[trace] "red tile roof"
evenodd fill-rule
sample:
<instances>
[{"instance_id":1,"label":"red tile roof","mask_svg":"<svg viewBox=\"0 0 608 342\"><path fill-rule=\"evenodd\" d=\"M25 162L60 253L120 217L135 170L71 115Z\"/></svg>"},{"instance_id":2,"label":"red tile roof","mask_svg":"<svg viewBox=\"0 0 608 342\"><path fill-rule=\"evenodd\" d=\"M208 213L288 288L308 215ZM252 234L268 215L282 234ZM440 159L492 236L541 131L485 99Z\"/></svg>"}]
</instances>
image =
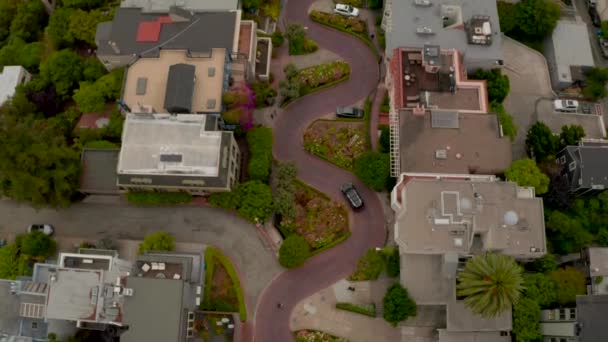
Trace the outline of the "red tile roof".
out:
<instances>
[{"instance_id":1,"label":"red tile roof","mask_svg":"<svg viewBox=\"0 0 608 342\"><path fill-rule=\"evenodd\" d=\"M158 17L156 21L150 22L141 22L138 27L137 34L136 42L157 42L160 37L160 32L163 24L171 23L172 19L168 16L161 16L163 17Z\"/></svg>"}]
</instances>

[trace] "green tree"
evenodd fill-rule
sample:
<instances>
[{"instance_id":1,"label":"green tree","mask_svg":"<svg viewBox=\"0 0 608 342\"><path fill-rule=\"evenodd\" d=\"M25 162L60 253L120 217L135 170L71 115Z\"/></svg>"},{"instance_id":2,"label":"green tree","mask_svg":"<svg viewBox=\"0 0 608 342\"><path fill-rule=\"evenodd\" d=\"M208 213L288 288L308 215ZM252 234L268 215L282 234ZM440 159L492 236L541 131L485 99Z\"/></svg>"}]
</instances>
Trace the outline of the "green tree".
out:
<instances>
[{"instance_id":1,"label":"green tree","mask_svg":"<svg viewBox=\"0 0 608 342\"><path fill-rule=\"evenodd\" d=\"M381 132L379 140L379 144L380 152L383 153L389 153L390 151L390 131L389 127L384 125L380 127Z\"/></svg>"},{"instance_id":2,"label":"green tree","mask_svg":"<svg viewBox=\"0 0 608 342\"><path fill-rule=\"evenodd\" d=\"M516 18L516 13L517 9L514 3L503 1L497 1L497 7L499 19L500 29L503 33L508 34L514 31L518 26Z\"/></svg>"},{"instance_id":3,"label":"green tree","mask_svg":"<svg viewBox=\"0 0 608 342\"><path fill-rule=\"evenodd\" d=\"M552 211L546 222L547 235L555 252L561 254L578 253L581 249L592 241L593 237L588 231L584 229L580 221L561 212L557 211Z\"/></svg>"},{"instance_id":4,"label":"green tree","mask_svg":"<svg viewBox=\"0 0 608 342\"><path fill-rule=\"evenodd\" d=\"M247 10L252 11L253 11L257 10L260 6L262 2L262 0L243 0L242 3L242 7Z\"/></svg>"},{"instance_id":5,"label":"green tree","mask_svg":"<svg viewBox=\"0 0 608 342\"><path fill-rule=\"evenodd\" d=\"M606 39L607 37L608 39L608 21L605 20L601 22L601 30L602 38Z\"/></svg>"},{"instance_id":6,"label":"green tree","mask_svg":"<svg viewBox=\"0 0 608 342\"><path fill-rule=\"evenodd\" d=\"M525 297L532 298L536 301L541 308L548 308L557 301L557 286L554 280L548 276L540 273L526 274L524 283L525 291Z\"/></svg>"},{"instance_id":7,"label":"green tree","mask_svg":"<svg viewBox=\"0 0 608 342\"><path fill-rule=\"evenodd\" d=\"M56 242L50 237L39 231L33 231L29 233L24 235L19 239L20 243L20 251L21 253L31 257L38 258L39 261L43 261L54 254L56 249Z\"/></svg>"},{"instance_id":8,"label":"green tree","mask_svg":"<svg viewBox=\"0 0 608 342\"><path fill-rule=\"evenodd\" d=\"M15 279L19 274L19 263L18 258L19 248L16 244L12 243L0 248L0 279Z\"/></svg>"},{"instance_id":9,"label":"green tree","mask_svg":"<svg viewBox=\"0 0 608 342\"><path fill-rule=\"evenodd\" d=\"M83 68L83 77L84 81L91 82L95 82L100 78L108 73L106 68L101 63L98 58L94 57L84 59ZM119 70L122 75L124 69L119 69Z\"/></svg>"},{"instance_id":10,"label":"green tree","mask_svg":"<svg viewBox=\"0 0 608 342\"><path fill-rule=\"evenodd\" d=\"M485 70L481 69L477 69L473 74L469 75L470 79L482 80L486 80L487 84L488 98L489 102L502 103L507 96L509 92L510 88L510 82L508 76L502 74L500 69Z\"/></svg>"},{"instance_id":11,"label":"green tree","mask_svg":"<svg viewBox=\"0 0 608 342\"><path fill-rule=\"evenodd\" d=\"M168 233L163 231L157 232L146 235L142 243L139 244L139 253L142 254L147 251L172 251L174 248L174 244L175 240L173 236Z\"/></svg>"},{"instance_id":12,"label":"green tree","mask_svg":"<svg viewBox=\"0 0 608 342\"><path fill-rule=\"evenodd\" d=\"M272 146L273 142L272 129L265 127L259 127L250 130L247 134L247 141L251 155L248 167L249 176L253 180L258 180L264 182L268 182L270 175L272 164Z\"/></svg>"},{"instance_id":13,"label":"green tree","mask_svg":"<svg viewBox=\"0 0 608 342\"><path fill-rule=\"evenodd\" d=\"M393 326L395 326L400 322L407 319L407 318L416 316L417 312L416 303L410 298L406 289L398 283L395 283L388 288L383 300L384 319Z\"/></svg>"},{"instance_id":14,"label":"green tree","mask_svg":"<svg viewBox=\"0 0 608 342\"><path fill-rule=\"evenodd\" d=\"M289 42L289 53L292 55L296 55L301 54L306 52L306 41L307 43L306 32L304 26L300 24L289 24L285 32L285 35Z\"/></svg>"},{"instance_id":15,"label":"green tree","mask_svg":"<svg viewBox=\"0 0 608 342\"><path fill-rule=\"evenodd\" d=\"M282 32L277 28L273 34L271 38L273 47L279 47L283 45L285 39Z\"/></svg>"},{"instance_id":16,"label":"green tree","mask_svg":"<svg viewBox=\"0 0 608 342\"><path fill-rule=\"evenodd\" d=\"M100 112L104 110L106 102L102 92L95 85L88 82L80 82L80 88L75 91L73 98L76 103L77 103L80 110L85 113L96 112Z\"/></svg>"},{"instance_id":17,"label":"green tree","mask_svg":"<svg viewBox=\"0 0 608 342\"><path fill-rule=\"evenodd\" d=\"M548 176L543 173L538 167L534 161L528 158L524 158L513 162L509 168L505 172L505 176L508 180L516 182L519 186L534 187L537 195L547 193L550 181Z\"/></svg>"},{"instance_id":18,"label":"green tree","mask_svg":"<svg viewBox=\"0 0 608 342\"><path fill-rule=\"evenodd\" d=\"M387 275L390 277L398 277L400 273L400 255L398 249L397 250L396 248L389 251L386 256L386 265Z\"/></svg>"},{"instance_id":19,"label":"green tree","mask_svg":"<svg viewBox=\"0 0 608 342\"><path fill-rule=\"evenodd\" d=\"M44 49L43 45L39 42L27 43L19 38L12 38L9 43L3 46L0 50L0 65L20 65L27 69L30 73L37 73Z\"/></svg>"},{"instance_id":20,"label":"green tree","mask_svg":"<svg viewBox=\"0 0 608 342\"><path fill-rule=\"evenodd\" d=\"M581 139L585 137L585 132L582 125L566 125L562 126L560 135L560 139L561 149L567 146L578 145Z\"/></svg>"},{"instance_id":21,"label":"green tree","mask_svg":"<svg viewBox=\"0 0 608 342\"><path fill-rule=\"evenodd\" d=\"M559 144L559 138L555 136L547 125L540 121L532 126L529 130L526 137L526 145L529 152L539 162L545 161L553 159Z\"/></svg>"},{"instance_id":22,"label":"green tree","mask_svg":"<svg viewBox=\"0 0 608 342\"><path fill-rule=\"evenodd\" d=\"M365 184L376 191L381 191L386 188L390 177L390 159L388 154L376 152L365 152L354 161L354 174Z\"/></svg>"},{"instance_id":23,"label":"green tree","mask_svg":"<svg viewBox=\"0 0 608 342\"><path fill-rule=\"evenodd\" d=\"M288 268L294 268L299 266L303 264L310 256L311 252L310 247L305 239L301 235L292 234L285 239L281 245L279 251L279 261L282 266Z\"/></svg>"},{"instance_id":24,"label":"green tree","mask_svg":"<svg viewBox=\"0 0 608 342\"><path fill-rule=\"evenodd\" d=\"M104 4L104 0L62 0L62 3L63 7L75 8L88 10L91 9L97 8L103 5Z\"/></svg>"},{"instance_id":25,"label":"green tree","mask_svg":"<svg viewBox=\"0 0 608 342\"><path fill-rule=\"evenodd\" d=\"M491 102L490 105L490 110L498 115L498 118L504 135L509 137L511 141L514 141L517 135L518 130L517 127L513 121L513 117L508 113L506 111L504 107L501 103Z\"/></svg>"},{"instance_id":26,"label":"green tree","mask_svg":"<svg viewBox=\"0 0 608 342\"><path fill-rule=\"evenodd\" d=\"M541 336L540 325L539 321L540 321L541 310L537 302L532 298L528 296L524 296L513 306L513 324L512 329L515 336L515 340L518 342L528 342L538 340Z\"/></svg>"},{"instance_id":27,"label":"green tree","mask_svg":"<svg viewBox=\"0 0 608 342\"><path fill-rule=\"evenodd\" d=\"M2 42L9 36L11 23L17 12L18 5L23 3L19 0L0 0L0 42Z\"/></svg>"},{"instance_id":28,"label":"green tree","mask_svg":"<svg viewBox=\"0 0 608 342\"><path fill-rule=\"evenodd\" d=\"M71 197L77 191L80 174L80 157L78 152L67 146L65 138L44 121L34 120L31 116L25 115L21 117L3 116L0 120L0 186L4 195L16 200L29 202L35 206L49 205L56 207L63 207L69 205Z\"/></svg>"},{"instance_id":29,"label":"green tree","mask_svg":"<svg viewBox=\"0 0 608 342\"><path fill-rule=\"evenodd\" d=\"M68 35L72 37L75 40L83 42L90 46L95 46L95 37L97 26L100 22L110 19L105 17L100 10L93 10L88 12L78 9L71 12L68 28Z\"/></svg>"},{"instance_id":30,"label":"green tree","mask_svg":"<svg viewBox=\"0 0 608 342\"><path fill-rule=\"evenodd\" d=\"M554 254L547 254L533 261L526 264L526 269L533 272L546 273L555 270L557 267L557 260Z\"/></svg>"},{"instance_id":31,"label":"green tree","mask_svg":"<svg viewBox=\"0 0 608 342\"><path fill-rule=\"evenodd\" d=\"M270 217L274 208L272 194L271 190L269 186L259 181L250 181L246 183L239 184L235 190L236 194L240 199L240 203L236 211L243 217L255 222L257 220L264 221Z\"/></svg>"},{"instance_id":32,"label":"green tree","mask_svg":"<svg viewBox=\"0 0 608 342\"><path fill-rule=\"evenodd\" d=\"M83 62L81 58L74 52L66 49L52 53L49 57L40 67L40 76L45 80L53 84L56 90L58 96L64 99L68 98L72 95L72 91L82 78Z\"/></svg>"},{"instance_id":33,"label":"green tree","mask_svg":"<svg viewBox=\"0 0 608 342\"><path fill-rule=\"evenodd\" d=\"M297 174L297 170L295 164L286 162L279 162L276 168L276 187L275 204L276 210L281 216L281 227L289 228L293 223L296 217L295 190L294 182Z\"/></svg>"},{"instance_id":34,"label":"green tree","mask_svg":"<svg viewBox=\"0 0 608 342\"><path fill-rule=\"evenodd\" d=\"M557 303L563 306L572 304L576 302L576 295L584 295L586 292L585 275L579 270L573 267L567 266L567 267L553 271L550 276L556 284L557 294Z\"/></svg>"},{"instance_id":35,"label":"green tree","mask_svg":"<svg viewBox=\"0 0 608 342\"><path fill-rule=\"evenodd\" d=\"M35 0L27 0L18 6L16 14L11 23L10 30L11 36L20 38L27 42L37 41L41 35L43 30L47 23L47 15L44 6L41 1Z\"/></svg>"},{"instance_id":36,"label":"green tree","mask_svg":"<svg viewBox=\"0 0 608 342\"><path fill-rule=\"evenodd\" d=\"M560 6L556 3L548 0L523 0L516 4L516 11L515 16L517 24L517 28L527 35L532 37L543 38L551 34L557 23L557 20L560 18L561 14Z\"/></svg>"},{"instance_id":37,"label":"green tree","mask_svg":"<svg viewBox=\"0 0 608 342\"><path fill-rule=\"evenodd\" d=\"M497 316L507 310L510 310L512 305L518 302L523 286L523 281L522 270L518 265L513 258L505 255L492 253L483 254L474 257L468 261L463 271L458 274L457 295L465 298L464 303L472 312L486 318Z\"/></svg>"},{"instance_id":38,"label":"green tree","mask_svg":"<svg viewBox=\"0 0 608 342\"><path fill-rule=\"evenodd\" d=\"M70 31L71 18L74 11L73 9L61 7L55 10L49 20L49 23L46 30L51 41L56 49L61 49L71 47L74 43L74 38Z\"/></svg>"}]
</instances>

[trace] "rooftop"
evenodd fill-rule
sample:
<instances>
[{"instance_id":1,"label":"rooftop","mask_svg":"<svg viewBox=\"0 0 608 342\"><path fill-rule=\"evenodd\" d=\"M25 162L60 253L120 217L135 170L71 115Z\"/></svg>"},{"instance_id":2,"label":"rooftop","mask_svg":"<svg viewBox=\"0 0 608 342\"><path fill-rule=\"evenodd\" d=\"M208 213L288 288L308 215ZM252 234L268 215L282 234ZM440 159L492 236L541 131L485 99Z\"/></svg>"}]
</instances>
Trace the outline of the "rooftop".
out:
<instances>
[{"instance_id":1,"label":"rooftop","mask_svg":"<svg viewBox=\"0 0 608 342\"><path fill-rule=\"evenodd\" d=\"M447 304L447 330L450 331L471 332L492 331L510 331L512 327L512 310L507 310L495 317L489 318L485 318L475 314L465 306L464 301L453 299Z\"/></svg>"},{"instance_id":2,"label":"rooftop","mask_svg":"<svg viewBox=\"0 0 608 342\"><path fill-rule=\"evenodd\" d=\"M136 7L141 8L145 12L155 12L159 13L164 12L168 12L172 6L177 6L194 11L220 11L237 10L239 0L122 0L120 6L124 8L127 7Z\"/></svg>"},{"instance_id":3,"label":"rooftop","mask_svg":"<svg viewBox=\"0 0 608 342\"><path fill-rule=\"evenodd\" d=\"M442 49L438 46L426 45L422 48L400 48L393 51L393 58L390 66L394 81L394 96L396 109L406 108L413 109L419 107L433 109L486 113L488 109L486 85L484 81L472 80L467 80L460 53L453 49Z\"/></svg>"},{"instance_id":4,"label":"rooftop","mask_svg":"<svg viewBox=\"0 0 608 342\"><path fill-rule=\"evenodd\" d=\"M90 321L98 321L103 305L103 298L101 295L105 289L103 283L103 271L99 270L83 270L67 268L58 268L55 275L51 276L46 312L47 319L65 319L75 321L81 320Z\"/></svg>"},{"instance_id":5,"label":"rooftop","mask_svg":"<svg viewBox=\"0 0 608 342\"><path fill-rule=\"evenodd\" d=\"M180 341L182 332L183 303L182 299L185 285L182 280L139 278L141 277L128 277L127 284L133 291L133 295L125 299L124 306L124 323L130 327L121 337L121 342L138 342L142 341L155 342Z\"/></svg>"},{"instance_id":6,"label":"rooftop","mask_svg":"<svg viewBox=\"0 0 608 342\"><path fill-rule=\"evenodd\" d=\"M21 319L19 315L20 304L20 300L18 296L12 293L11 289L13 286L11 285L12 281L6 280L0 280L0 298L3 298L0 302L0 337L2 334L15 335L19 335L19 323Z\"/></svg>"},{"instance_id":7,"label":"rooftop","mask_svg":"<svg viewBox=\"0 0 608 342\"><path fill-rule=\"evenodd\" d=\"M604 341L606 334L606 317L608 317L608 295L588 295L584 296L578 295L576 299L577 322L580 329L579 336L579 342L587 342Z\"/></svg>"},{"instance_id":8,"label":"rooftop","mask_svg":"<svg viewBox=\"0 0 608 342\"><path fill-rule=\"evenodd\" d=\"M573 82L570 66L583 66L594 67L595 65L591 48L587 25L583 22L567 20L558 20L555 28L553 31L551 39L554 51L555 65L557 69L557 73L560 82Z\"/></svg>"},{"instance_id":9,"label":"rooftop","mask_svg":"<svg viewBox=\"0 0 608 342\"><path fill-rule=\"evenodd\" d=\"M490 331L468 332L455 332L439 329L439 342L511 342L511 336L502 336L500 331Z\"/></svg>"},{"instance_id":10,"label":"rooftop","mask_svg":"<svg viewBox=\"0 0 608 342\"><path fill-rule=\"evenodd\" d=\"M85 193L108 194L112 194L116 193L118 189L116 183L116 172L119 154L120 150L118 148L114 149L94 149L84 148L81 155L82 169L80 184L80 191Z\"/></svg>"},{"instance_id":11,"label":"rooftop","mask_svg":"<svg viewBox=\"0 0 608 342\"><path fill-rule=\"evenodd\" d=\"M161 50L157 56L140 58L127 67L122 97L122 101L130 107L132 112L176 112L197 113L208 112L215 113L221 110L223 88L224 82L224 65L227 52L223 49L213 49L209 56L191 55L187 50Z\"/></svg>"},{"instance_id":12,"label":"rooftop","mask_svg":"<svg viewBox=\"0 0 608 342\"><path fill-rule=\"evenodd\" d=\"M601 127L604 123L600 115L586 114L562 113L563 112L557 113L552 110L548 111L542 110L538 112L538 121L541 121L549 127L553 133L558 134L561 132L561 128L565 125L578 125L582 126L586 134L585 139L602 139L606 138L605 128Z\"/></svg>"},{"instance_id":13,"label":"rooftop","mask_svg":"<svg viewBox=\"0 0 608 342\"><path fill-rule=\"evenodd\" d=\"M504 171L510 164L512 160L512 146L508 137L501 137L499 122L496 114L481 114L438 110L426 111L421 115L415 115L411 110L399 110L399 117L400 130L399 135L400 171L405 172L420 172L497 174Z\"/></svg>"},{"instance_id":14,"label":"rooftop","mask_svg":"<svg viewBox=\"0 0 608 342\"><path fill-rule=\"evenodd\" d=\"M445 1L431 0L401 1L393 0L385 21L387 25L387 35L386 54L390 55L393 49L404 46L413 46L420 47L426 44L439 45L446 48L454 48L462 52L468 60L502 60L502 40L497 11L496 2L484 0L455 0Z\"/></svg>"},{"instance_id":15,"label":"rooftop","mask_svg":"<svg viewBox=\"0 0 608 342\"><path fill-rule=\"evenodd\" d=\"M405 266L401 268L401 282L407 289L409 294L418 305L427 305L446 304L449 300L455 296L455 279L453 276L450 281L447 277L443 277L444 269L444 260L442 255L412 254L402 253L400 264Z\"/></svg>"},{"instance_id":16,"label":"rooftop","mask_svg":"<svg viewBox=\"0 0 608 342\"><path fill-rule=\"evenodd\" d=\"M230 54L235 50L234 46L235 36L240 15L237 11L229 11L192 13L181 8L172 8L169 14L147 13L140 8L126 8L122 7L117 9L112 22L105 22L98 25L95 38L98 48L97 52L98 56L111 55L121 55L125 56L134 55L157 56L162 49L187 49L193 53L204 53L209 54L213 48L223 48Z\"/></svg>"},{"instance_id":17,"label":"rooftop","mask_svg":"<svg viewBox=\"0 0 608 342\"><path fill-rule=\"evenodd\" d=\"M598 187L599 189L608 188L608 144L603 145L581 146L567 146L566 149L577 163L574 175L570 180L571 184L575 187L591 188Z\"/></svg>"},{"instance_id":18,"label":"rooftop","mask_svg":"<svg viewBox=\"0 0 608 342\"><path fill-rule=\"evenodd\" d=\"M159 251L146 251L144 255L139 255L133 270L132 274L139 276L150 278L158 278L177 279L176 274L179 274L179 279L197 284L201 282L202 278L203 258L201 254L193 253L161 252ZM159 267L158 263L165 265ZM154 268L153 262L157 264ZM143 266L147 263L148 267ZM158 275L162 272L162 276Z\"/></svg>"},{"instance_id":19,"label":"rooftop","mask_svg":"<svg viewBox=\"0 0 608 342\"><path fill-rule=\"evenodd\" d=\"M21 66L4 66L2 69L0 66L0 106L2 105L15 94L15 88L19 85L25 82L29 77L26 70Z\"/></svg>"},{"instance_id":20,"label":"rooftop","mask_svg":"<svg viewBox=\"0 0 608 342\"><path fill-rule=\"evenodd\" d=\"M608 247L588 247L589 268L589 272L591 276L595 277L596 276L608 277Z\"/></svg>"},{"instance_id":21,"label":"rooftop","mask_svg":"<svg viewBox=\"0 0 608 342\"><path fill-rule=\"evenodd\" d=\"M492 176L461 175L447 174L403 174L392 194L392 205L396 212L395 239L402 253L425 254L477 254L487 251L496 251L516 257L540 257L546 252L545 233L542 199L534 197L534 191L528 188L519 188L516 183L499 181Z\"/></svg>"}]
</instances>

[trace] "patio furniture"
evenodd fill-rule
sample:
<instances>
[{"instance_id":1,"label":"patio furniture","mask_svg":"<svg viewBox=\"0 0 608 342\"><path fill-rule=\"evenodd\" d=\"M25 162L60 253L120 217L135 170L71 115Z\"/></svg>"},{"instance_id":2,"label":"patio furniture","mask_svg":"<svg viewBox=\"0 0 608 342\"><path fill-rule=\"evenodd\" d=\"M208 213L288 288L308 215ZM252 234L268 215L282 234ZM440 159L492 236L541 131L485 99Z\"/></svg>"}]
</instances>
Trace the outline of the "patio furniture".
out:
<instances>
[{"instance_id":1,"label":"patio furniture","mask_svg":"<svg viewBox=\"0 0 608 342\"><path fill-rule=\"evenodd\" d=\"M149 265L146 263L144 263L141 268L144 272L145 273L149 271L150 269L150 265Z\"/></svg>"},{"instance_id":2,"label":"patio furniture","mask_svg":"<svg viewBox=\"0 0 608 342\"><path fill-rule=\"evenodd\" d=\"M176 273L176 274L173 275L173 279L177 279L176 280L181 278L181 275Z\"/></svg>"},{"instance_id":3,"label":"patio furniture","mask_svg":"<svg viewBox=\"0 0 608 342\"><path fill-rule=\"evenodd\" d=\"M165 270L165 263L158 263L158 270Z\"/></svg>"},{"instance_id":4,"label":"patio furniture","mask_svg":"<svg viewBox=\"0 0 608 342\"><path fill-rule=\"evenodd\" d=\"M164 273L157 273L155 277L161 279L165 279L166 277Z\"/></svg>"}]
</instances>

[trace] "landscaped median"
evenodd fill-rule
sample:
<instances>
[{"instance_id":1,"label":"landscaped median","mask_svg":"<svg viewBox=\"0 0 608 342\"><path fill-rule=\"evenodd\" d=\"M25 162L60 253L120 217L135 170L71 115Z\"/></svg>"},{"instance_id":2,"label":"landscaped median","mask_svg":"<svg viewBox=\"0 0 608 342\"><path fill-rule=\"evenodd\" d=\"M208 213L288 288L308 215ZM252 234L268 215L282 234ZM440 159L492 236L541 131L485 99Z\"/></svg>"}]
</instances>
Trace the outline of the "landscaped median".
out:
<instances>
[{"instance_id":1,"label":"landscaped median","mask_svg":"<svg viewBox=\"0 0 608 342\"><path fill-rule=\"evenodd\" d=\"M318 65L302 69L298 69L292 64L288 64L284 70L286 76L286 80L280 82L280 92L283 99L281 104L282 108L286 106L294 100L340 83L347 80L350 76L351 71L349 64L341 60Z\"/></svg>"},{"instance_id":2,"label":"landscaped median","mask_svg":"<svg viewBox=\"0 0 608 342\"><path fill-rule=\"evenodd\" d=\"M205 250L205 287L203 301L201 304L201 310L225 312L239 312L241 321L246 321L247 317L246 305L243 292L237 272L229 259L220 250L208 246Z\"/></svg>"},{"instance_id":3,"label":"landscaped median","mask_svg":"<svg viewBox=\"0 0 608 342\"><path fill-rule=\"evenodd\" d=\"M346 17L338 14L323 12L315 10L310 12L311 20L322 25L350 34L364 42L372 51L377 58L379 54L375 46L371 40L368 33L366 22L357 18L351 17Z\"/></svg>"},{"instance_id":4,"label":"landscaped median","mask_svg":"<svg viewBox=\"0 0 608 342\"><path fill-rule=\"evenodd\" d=\"M360 314L371 317L376 317L376 308L374 303L368 304L362 304L342 303L336 303L336 308L338 309Z\"/></svg>"},{"instance_id":5,"label":"landscaped median","mask_svg":"<svg viewBox=\"0 0 608 342\"><path fill-rule=\"evenodd\" d=\"M342 168L352 171L354 164L354 160L367 150L367 132L365 123L361 121L343 120L333 120L321 119L312 123L306 130L304 134L304 146L305 150L312 154L322 158Z\"/></svg>"},{"instance_id":6,"label":"landscaped median","mask_svg":"<svg viewBox=\"0 0 608 342\"><path fill-rule=\"evenodd\" d=\"M300 330L295 332L294 333L296 342L349 342L348 340L343 338L334 336L324 332L313 330Z\"/></svg>"}]
</instances>

